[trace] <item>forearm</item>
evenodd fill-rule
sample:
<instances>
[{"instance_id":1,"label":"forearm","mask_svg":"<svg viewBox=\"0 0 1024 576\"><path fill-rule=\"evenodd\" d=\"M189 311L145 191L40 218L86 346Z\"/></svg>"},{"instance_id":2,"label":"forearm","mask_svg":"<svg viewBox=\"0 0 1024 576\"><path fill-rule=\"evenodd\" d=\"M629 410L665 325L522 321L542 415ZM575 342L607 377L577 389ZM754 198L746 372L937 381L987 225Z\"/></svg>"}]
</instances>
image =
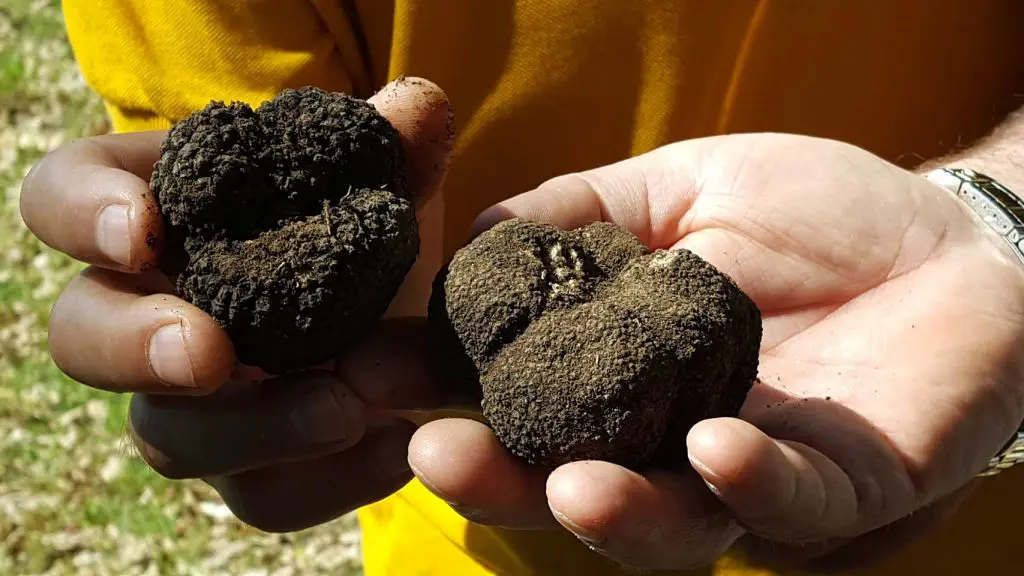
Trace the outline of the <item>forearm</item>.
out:
<instances>
[{"instance_id":1,"label":"forearm","mask_svg":"<svg viewBox=\"0 0 1024 576\"><path fill-rule=\"evenodd\" d=\"M993 132L971 147L942 158L931 161L922 166L923 171L939 167L956 167L969 168L987 175L998 181L1018 195L1024 194L1024 107L1010 116Z\"/></svg>"}]
</instances>

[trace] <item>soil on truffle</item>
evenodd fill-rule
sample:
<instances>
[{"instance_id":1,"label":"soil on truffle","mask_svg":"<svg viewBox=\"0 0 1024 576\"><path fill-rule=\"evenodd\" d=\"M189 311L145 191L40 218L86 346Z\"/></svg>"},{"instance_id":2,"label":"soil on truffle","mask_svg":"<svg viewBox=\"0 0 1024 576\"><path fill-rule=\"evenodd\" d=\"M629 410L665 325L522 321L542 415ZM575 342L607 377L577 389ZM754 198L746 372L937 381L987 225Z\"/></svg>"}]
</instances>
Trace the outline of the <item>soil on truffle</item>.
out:
<instances>
[{"instance_id":1,"label":"soil on truffle","mask_svg":"<svg viewBox=\"0 0 1024 576\"><path fill-rule=\"evenodd\" d=\"M753 302L726 276L688 250L650 252L636 237L612 224L600 223L567 232L548 225L515 219L497 225L460 250L436 280L429 314L440 341L458 353L481 387L483 411L501 442L514 454L536 465L555 466L575 460L600 459L636 468L652 460L667 437L676 437L702 418L737 415L756 376L761 335L760 314Z\"/></svg>"},{"instance_id":2,"label":"soil on truffle","mask_svg":"<svg viewBox=\"0 0 1024 576\"><path fill-rule=\"evenodd\" d=\"M406 191L402 151L398 132L368 102L314 88L285 91L255 110L244 104L214 102L174 125L164 143L150 183L169 228L164 268L175 277L179 294L214 317L227 331L240 362L277 374L329 361L372 328L391 302L418 253L418 233L414 207Z\"/></svg>"}]
</instances>

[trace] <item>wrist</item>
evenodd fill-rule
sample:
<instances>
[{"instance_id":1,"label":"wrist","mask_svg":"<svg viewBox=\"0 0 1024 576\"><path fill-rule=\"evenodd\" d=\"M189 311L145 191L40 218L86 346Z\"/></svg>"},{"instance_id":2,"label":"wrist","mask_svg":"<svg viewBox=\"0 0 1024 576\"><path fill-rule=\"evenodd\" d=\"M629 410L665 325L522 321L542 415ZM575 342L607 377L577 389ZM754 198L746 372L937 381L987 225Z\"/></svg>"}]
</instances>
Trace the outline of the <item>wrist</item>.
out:
<instances>
[{"instance_id":1,"label":"wrist","mask_svg":"<svg viewBox=\"0 0 1024 576\"><path fill-rule=\"evenodd\" d=\"M950 166L939 166L923 175L928 180L951 193L956 197L963 209L971 215L983 235L991 240L1002 253L1013 258L1018 266L1024 265L1024 203L1018 195L990 175L966 166Z\"/></svg>"},{"instance_id":2,"label":"wrist","mask_svg":"<svg viewBox=\"0 0 1024 576\"><path fill-rule=\"evenodd\" d=\"M975 168L964 166L944 166L933 170L926 175L927 179L953 193L975 215L979 225L987 229L986 233L992 240L1001 244L1003 249L1011 251L1019 266L1024 266L1024 203L1019 196L989 174L981 173ZM980 476L990 476L1010 467L1024 463L1024 423L1020 423L1018 430L991 460Z\"/></svg>"},{"instance_id":3,"label":"wrist","mask_svg":"<svg viewBox=\"0 0 1024 576\"><path fill-rule=\"evenodd\" d=\"M983 155L952 158L942 161L930 168L963 169L968 169L985 175L999 183L1019 198L1024 198L1024 163L1018 164L1005 161L990 161Z\"/></svg>"},{"instance_id":4,"label":"wrist","mask_svg":"<svg viewBox=\"0 0 1024 576\"><path fill-rule=\"evenodd\" d=\"M928 162L922 168L929 170L942 167L951 168L968 168L984 174L1001 183L1019 196L1024 197L1024 108L1007 117L1004 122L989 135L973 143L970 147Z\"/></svg>"}]
</instances>

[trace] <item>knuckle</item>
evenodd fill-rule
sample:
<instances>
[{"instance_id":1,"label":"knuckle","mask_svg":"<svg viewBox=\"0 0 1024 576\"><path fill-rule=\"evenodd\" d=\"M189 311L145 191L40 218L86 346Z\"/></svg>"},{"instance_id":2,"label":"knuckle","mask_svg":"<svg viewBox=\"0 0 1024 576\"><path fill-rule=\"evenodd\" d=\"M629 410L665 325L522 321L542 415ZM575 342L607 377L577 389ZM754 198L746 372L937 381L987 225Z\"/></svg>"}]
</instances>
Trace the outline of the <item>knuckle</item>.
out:
<instances>
[{"instance_id":1,"label":"knuckle","mask_svg":"<svg viewBox=\"0 0 1024 576\"><path fill-rule=\"evenodd\" d=\"M164 427L149 405L148 397L142 394L133 396L130 403L127 430L138 454L147 465L162 477L173 480L180 480L200 477L201 473L193 459L176 448L174 442L161 441L169 435L163 431Z\"/></svg>"},{"instance_id":2,"label":"knuckle","mask_svg":"<svg viewBox=\"0 0 1024 576\"><path fill-rule=\"evenodd\" d=\"M51 170L51 165L55 163L59 163L60 158L66 153L67 147L71 144L65 144L50 151L46 154L33 165L25 177L22 184L22 191L32 193L37 191L40 180L44 178Z\"/></svg>"},{"instance_id":3,"label":"knuckle","mask_svg":"<svg viewBox=\"0 0 1024 576\"><path fill-rule=\"evenodd\" d=\"M36 196L44 190L49 179L56 174L67 172L68 158L74 156L75 151L89 145L87 140L66 143L50 151L34 164L24 178L22 184L22 206L25 207L25 200L35 200Z\"/></svg>"},{"instance_id":4,"label":"knuckle","mask_svg":"<svg viewBox=\"0 0 1024 576\"><path fill-rule=\"evenodd\" d=\"M35 215L40 211L37 206L41 201L40 195L45 187L44 183L51 171L50 167L61 152L60 148L50 152L32 166L22 181L19 202L19 208L22 219L31 232L37 236L40 236L39 223Z\"/></svg>"},{"instance_id":5,"label":"knuckle","mask_svg":"<svg viewBox=\"0 0 1024 576\"><path fill-rule=\"evenodd\" d=\"M276 511L270 511L262 505L248 508L236 508L229 505L229 509L235 514L238 519L246 524L263 532L274 534L287 533L303 530L318 525L314 522L298 522L293 518L286 518Z\"/></svg>"},{"instance_id":6,"label":"knuckle","mask_svg":"<svg viewBox=\"0 0 1024 576\"><path fill-rule=\"evenodd\" d=\"M79 309L74 303L76 288L81 281L81 274L78 274L58 296L51 308L48 320L47 332L48 346L51 358L58 369L66 375L77 380L72 349L72 343L74 339L83 336L79 334L67 334L76 324L74 316Z\"/></svg>"},{"instance_id":7,"label":"knuckle","mask_svg":"<svg viewBox=\"0 0 1024 576\"><path fill-rule=\"evenodd\" d=\"M576 172L557 176L549 179L541 184L537 189L556 191L572 188L592 189L592 182L584 173Z\"/></svg>"},{"instance_id":8,"label":"knuckle","mask_svg":"<svg viewBox=\"0 0 1024 576\"><path fill-rule=\"evenodd\" d=\"M167 458L154 449L149 445L143 445L138 447L143 459L149 467L162 477L171 480L180 480L193 479L200 476L180 466L177 461Z\"/></svg>"},{"instance_id":9,"label":"knuckle","mask_svg":"<svg viewBox=\"0 0 1024 576\"><path fill-rule=\"evenodd\" d=\"M62 328L66 325L69 315L73 313L74 307L68 304L69 297L68 292L70 286L60 293L54 303L51 307L48 322L47 333L49 344L50 353L58 367L64 370L62 363L64 359L62 354L64 347L62 338L60 338Z\"/></svg>"},{"instance_id":10,"label":"knuckle","mask_svg":"<svg viewBox=\"0 0 1024 576\"><path fill-rule=\"evenodd\" d=\"M161 450L151 443L138 436L133 436L133 442L137 452L144 462L155 472L166 479L175 480L180 480L200 478L203 474L192 460L174 457Z\"/></svg>"},{"instance_id":11,"label":"knuckle","mask_svg":"<svg viewBox=\"0 0 1024 576\"><path fill-rule=\"evenodd\" d=\"M136 452L143 461L156 473L165 478L173 480L180 480L194 477L189 474L180 466L176 460L169 457L164 453L138 435L133 426L130 426L131 439Z\"/></svg>"},{"instance_id":12,"label":"knuckle","mask_svg":"<svg viewBox=\"0 0 1024 576\"><path fill-rule=\"evenodd\" d=\"M34 197L35 192L38 188L39 174L43 169L47 156L40 160L32 166L22 181L20 199L20 209L22 218L30 229L34 232L32 215L29 207Z\"/></svg>"},{"instance_id":13,"label":"knuckle","mask_svg":"<svg viewBox=\"0 0 1024 576\"><path fill-rule=\"evenodd\" d=\"M314 518L299 511L293 497L286 493L275 494L269 499L260 482L251 481L251 473L205 479L221 496L229 510L242 522L261 531L269 533L281 533L297 531L312 527L330 519Z\"/></svg>"}]
</instances>

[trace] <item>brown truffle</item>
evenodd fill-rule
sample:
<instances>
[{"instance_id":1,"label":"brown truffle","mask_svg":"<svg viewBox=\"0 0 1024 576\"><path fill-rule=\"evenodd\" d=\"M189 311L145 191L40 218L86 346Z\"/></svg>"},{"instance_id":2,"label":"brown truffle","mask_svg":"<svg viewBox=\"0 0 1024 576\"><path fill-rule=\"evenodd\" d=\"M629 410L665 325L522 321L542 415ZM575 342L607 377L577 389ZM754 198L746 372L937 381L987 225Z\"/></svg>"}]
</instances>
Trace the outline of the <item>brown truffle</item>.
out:
<instances>
[{"instance_id":1,"label":"brown truffle","mask_svg":"<svg viewBox=\"0 0 1024 576\"><path fill-rule=\"evenodd\" d=\"M303 368L335 358L346 346L365 334L386 310L418 254L418 233L414 207L405 188L403 153L398 132L368 102L314 88L286 90L254 111L243 103L213 103L174 124L163 144L150 185L168 225L168 266L181 296L213 316L225 328L235 347L239 361L275 374Z\"/></svg>"},{"instance_id":2,"label":"brown truffle","mask_svg":"<svg viewBox=\"0 0 1024 576\"><path fill-rule=\"evenodd\" d=\"M458 349L482 388L482 409L499 439L510 451L528 462L550 467L577 460L599 459L637 468L654 456L669 430L686 430L700 419L737 414L756 376L762 328L759 310L731 279L685 249L651 252L633 235L610 223L596 223L574 231L562 231L550 225L515 219L500 223L460 250L435 282L430 309L431 323L445 342Z\"/></svg>"}]
</instances>

